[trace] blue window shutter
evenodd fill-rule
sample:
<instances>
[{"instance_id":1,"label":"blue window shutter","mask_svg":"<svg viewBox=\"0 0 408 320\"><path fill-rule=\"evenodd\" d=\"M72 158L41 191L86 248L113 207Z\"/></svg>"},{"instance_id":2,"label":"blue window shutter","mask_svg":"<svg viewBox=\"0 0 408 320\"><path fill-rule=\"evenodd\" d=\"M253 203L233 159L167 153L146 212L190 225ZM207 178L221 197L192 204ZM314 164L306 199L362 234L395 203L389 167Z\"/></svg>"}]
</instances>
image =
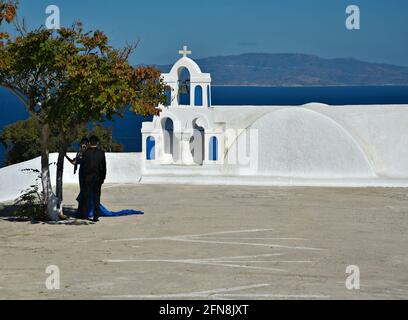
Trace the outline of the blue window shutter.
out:
<instances>
[{"instance_id":1,"label":"blue window shutter","mask_svg":"<svg viewBox=\"0 0 408 320\"><path fill-rule=\"evenodd\" d=\"M146 160L155 160L155 141L154 137L148 137L146 141Z\"/></svg>"},{"instance_id":2,"label":"blue window shutter","mask_svg":"<svg viewBox=\"0 0 408 320\"><path fill-rule=\"evenodd\" d=\"M212 137L210 140L210 155L209 159L212 161L217 161L218 159L218 139L216 137Z\"/></svg>"}]
</instances>

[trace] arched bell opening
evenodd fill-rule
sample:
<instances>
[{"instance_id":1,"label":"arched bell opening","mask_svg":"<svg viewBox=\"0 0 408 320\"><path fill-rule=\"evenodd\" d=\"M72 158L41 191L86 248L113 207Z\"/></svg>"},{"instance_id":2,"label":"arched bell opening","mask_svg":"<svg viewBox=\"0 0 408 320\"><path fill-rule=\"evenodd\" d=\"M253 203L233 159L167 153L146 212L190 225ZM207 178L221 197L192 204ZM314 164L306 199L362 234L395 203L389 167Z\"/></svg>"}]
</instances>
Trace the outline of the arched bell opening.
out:
<instances>
[{"instance_id":1,"label":"arched bell opening","mask_svg":"<svg viewBox=\"0 0 408 320\"><path fill-rule=\"evenodd\" d=\"M191 105L191 77L190 73L188 69L184 67L183 67L179 69L178 74L178 104L181 105L187 106Z\"/></svg>"}]
</instances>

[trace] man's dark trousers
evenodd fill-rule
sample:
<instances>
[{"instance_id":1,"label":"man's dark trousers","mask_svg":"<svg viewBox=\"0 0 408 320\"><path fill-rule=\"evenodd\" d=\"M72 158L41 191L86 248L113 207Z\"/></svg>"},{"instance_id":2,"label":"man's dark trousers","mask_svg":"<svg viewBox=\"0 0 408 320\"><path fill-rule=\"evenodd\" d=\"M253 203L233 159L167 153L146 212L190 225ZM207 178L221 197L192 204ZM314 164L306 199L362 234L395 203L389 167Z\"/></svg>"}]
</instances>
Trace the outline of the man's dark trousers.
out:
<instances>
[{"instance_id":1,"label":"man's dark trousers","mask_svg":"<svg viewBox=\"0 0 408 320\"><path fill-rule=\"evenodd\" d=\"M83 199L87 199L87 201L84 201L82 208L83 209L82 214L82 218L84 219L88 219L88 215L90 211L89 205L90 203L89 200L91 195L92 197L92 202L94 206L94 218L95 220L99 219L100 215L101 215L100 210L100 205L101 191L102 183L98 182L85 182L84 186Z\"/></svg>"}]
</instances>

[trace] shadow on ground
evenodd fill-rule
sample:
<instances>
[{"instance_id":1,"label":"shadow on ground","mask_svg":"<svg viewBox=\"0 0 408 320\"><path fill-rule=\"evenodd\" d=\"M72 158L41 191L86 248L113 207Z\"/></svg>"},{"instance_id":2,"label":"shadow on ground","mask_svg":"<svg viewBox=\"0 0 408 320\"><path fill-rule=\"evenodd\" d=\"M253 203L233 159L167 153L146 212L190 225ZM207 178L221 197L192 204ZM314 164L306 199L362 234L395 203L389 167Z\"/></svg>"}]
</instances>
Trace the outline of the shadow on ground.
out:
<instances>
[{"instance_id":1,"label":"shadow on ground","mask_svg":"<svg viewBox=\"0 0 408 320\"><path fill-rule=\"evenodd\" d=\"M28 221L28 219L23 219L16 216L15 216L14 212L19 208L15 205L11 205L3 204L5 205L0 205L0 218L4 220L11 220L11 219L15 221Z\"/></svg>"},{"instance_id":2,"label":"shadow on ground","mask_svg":"<svg viewBox=\"0 0 408 320\"><path fill-rule=\"evenodd\" d=\"M13 204L0 204L0 220L11 222L30 222L33 224L52 224L50 225L56 224L71 225L75 226L76 225L90 225L95 224L90 221L78 220L76 218L77 209L72 207L64 207L63 213L67 218L66 220L62 220L57 222L51 221L38 221L28 217L21 217L16 215L15 213L18 209L18 206Z\"/></svg>"}]
</instances>

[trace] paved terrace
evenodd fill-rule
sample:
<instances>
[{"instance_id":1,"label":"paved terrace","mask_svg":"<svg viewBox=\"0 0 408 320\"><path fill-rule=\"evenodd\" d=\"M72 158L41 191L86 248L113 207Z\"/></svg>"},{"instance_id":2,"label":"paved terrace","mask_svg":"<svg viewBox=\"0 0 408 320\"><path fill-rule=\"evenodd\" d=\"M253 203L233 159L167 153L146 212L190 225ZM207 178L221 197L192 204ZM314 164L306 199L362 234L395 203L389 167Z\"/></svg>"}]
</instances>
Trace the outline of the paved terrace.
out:
<instances>
[{"instance_id":1,"label":"paved terrace","mask_svg":"<svg viewBox=\"0 0 408 320\"><path fill-rule=\"evenodd\" d=\"M61 225L9 221L10 208L2 204L0 226L0 299L272 299L408 299L408 189L396 189L285 188L216 186L106 185L103 191L103 203L112 210L131 208L145 211L145 216L102 219L101 223L84 225L73 220ZM61 290L49 292L45 286L47 265L58 265L61 273ZM347 265L358 265L361 273L361 290L349 291L345 286ZM78 187L69 184L65 191L67 205L74 207Z\"/></svg>"}]
</instances>

